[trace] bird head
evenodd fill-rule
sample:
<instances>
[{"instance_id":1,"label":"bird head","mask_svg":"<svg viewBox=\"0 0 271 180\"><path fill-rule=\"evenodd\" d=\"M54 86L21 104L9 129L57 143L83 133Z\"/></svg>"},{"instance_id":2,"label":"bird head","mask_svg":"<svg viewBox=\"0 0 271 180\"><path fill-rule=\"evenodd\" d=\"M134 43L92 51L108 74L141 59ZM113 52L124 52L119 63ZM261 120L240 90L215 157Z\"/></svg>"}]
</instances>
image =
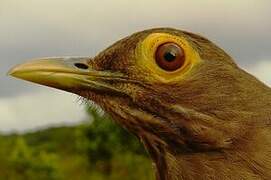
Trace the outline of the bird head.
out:
<instances>
[{"instance_id":1,"label":"bird head","mask_svg":"<svg viewBox=\"0 0 271 180\"><path fill-rule=\"evenodd\" d=\"M19 65L10 70L9 74L18 78L74 93L94 102L115 119L118 123L141 139L154 160L161 154L168 152L172 153L213 151L238 148L240 144L249 138L255 128L264 123L264 117L271 117L268 113L265 99L270 92L269 88L252 76L240 69L229 55L209 40L201 36L192 33L169 28L159 28L138 32L117 42L103 51L93 58L87 57L45 58Z\"/></svg>"}]
</instances>

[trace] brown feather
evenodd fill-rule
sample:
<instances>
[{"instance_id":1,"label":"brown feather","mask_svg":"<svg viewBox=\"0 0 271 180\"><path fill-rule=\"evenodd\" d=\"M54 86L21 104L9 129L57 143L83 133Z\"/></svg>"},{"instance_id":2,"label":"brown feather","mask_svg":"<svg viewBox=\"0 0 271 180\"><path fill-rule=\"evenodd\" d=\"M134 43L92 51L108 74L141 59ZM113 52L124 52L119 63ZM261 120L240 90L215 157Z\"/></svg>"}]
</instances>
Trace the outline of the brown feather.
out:
<instances>
[{"instance_id":1,"label":"brown feather","mask_svg":"<svg viewBox=\"0 0 271 180\"><path fill-rule=\"evenodd\" d=\"M229 179L233 180L248 179L271 179L271 133L270 129L271 113L271 89L261 82L238 67L229 55L210 41L198 35L192 33L166 28L161 28L140 32L119 41L94 58L93 67L98 70L117 71L128 75L129 79L138 83L126 83L121 87L126 93L126 97L115 97L93 94L87 97L97 102L119 123L141 139L156 165L158 180L201 180L215 179L224 180ZM184 37L191 43L204 62L195 67L185 79L175 84L151 83L146 80L147 74L136 68L135 61L135 50L137 43L153 32L164 32ZM116 82L115 86L121 85ZM81 95L86 96L83 91Z\"/></svg>"}]
</instances>

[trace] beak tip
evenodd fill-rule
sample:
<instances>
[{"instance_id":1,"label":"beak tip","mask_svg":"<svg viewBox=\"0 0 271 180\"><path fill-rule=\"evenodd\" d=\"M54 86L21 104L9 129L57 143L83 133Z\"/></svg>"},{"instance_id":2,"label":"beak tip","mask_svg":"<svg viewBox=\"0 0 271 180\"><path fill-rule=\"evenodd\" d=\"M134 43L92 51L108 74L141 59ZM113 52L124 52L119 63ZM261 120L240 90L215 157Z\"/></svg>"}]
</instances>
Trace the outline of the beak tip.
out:
<instances>
[{"instance_id":1,"label":"beak tip","mask_svg":"<svg viewBox=\"0 0 271 180\"><path fill-rule=\"evenodd\" d=\"M10 76L16 77L16 73L17 75L18 69L16 65L15 67L11 68L7 73L7 74L5 75Z\"/></svg>"},{"instance_id":2,"label":"beak tip","mask_svg":"<svg viewBox=\"0 0 271 180\"><path fill-rule=\"evenodd\" d=\"M26 64L20 64L13 67L7 72L7 76L10 76L15 77L21 79L22 79L24 74L30 70L31 66L29 66L29 63L24 63Z\"/></svg>"},{"instance_id":3,"label":"beak tip","mask_svg":"<svg viewBox=\"0 0 271 180\"><path fill-rule=\"evenodd\" d=\"M15 72L14 68L10 69L6 74L8 76L12 76L16 73Z\"/></svg>"}]
</instances>

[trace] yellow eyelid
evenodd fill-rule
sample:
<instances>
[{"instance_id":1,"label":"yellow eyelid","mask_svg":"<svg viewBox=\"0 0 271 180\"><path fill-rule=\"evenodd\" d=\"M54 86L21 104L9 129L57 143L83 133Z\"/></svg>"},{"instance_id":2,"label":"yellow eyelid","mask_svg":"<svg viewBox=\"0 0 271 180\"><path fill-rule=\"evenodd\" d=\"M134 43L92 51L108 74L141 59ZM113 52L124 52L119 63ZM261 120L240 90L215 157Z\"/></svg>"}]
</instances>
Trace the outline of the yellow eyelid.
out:
<instances>
[{"instance_id":1,"label":"yellow eyelid","mask_svg":"<svg viewBox=\"0 0 271 180\"><path fill-rule=\"evenodd\" d=\"M144 71L148 71L151 76L155 79L161 82L165 83L169 83L178 81L184 77L194 65L200 62L200 58L199 54L198 54L184 37L172 35L167 33L153 33L148 36L142 41L137 45L136 52L136 57L137 65ZM174 43L178 45L183 48L185 55L185 64L179 69L175 71L168 71L164 70L157 65L155 59L155 53L157 48L164 43Z\"/></svg>"}]
</instances>

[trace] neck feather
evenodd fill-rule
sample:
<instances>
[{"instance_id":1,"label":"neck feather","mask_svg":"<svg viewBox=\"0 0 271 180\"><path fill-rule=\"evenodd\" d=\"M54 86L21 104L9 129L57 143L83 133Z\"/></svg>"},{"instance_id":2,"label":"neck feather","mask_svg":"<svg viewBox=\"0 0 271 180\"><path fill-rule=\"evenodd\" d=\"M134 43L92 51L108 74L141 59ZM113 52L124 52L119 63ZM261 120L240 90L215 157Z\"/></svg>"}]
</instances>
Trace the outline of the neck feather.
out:
<instances>
[{"instance_id":1,"label":"neck feather","mask_svg":"<svg viewBox=\"0 0 271 180\"><path fill-rule=\"evenodd\" d=\"M173 153L170 149L166 148L161 144L152 142L145 139L144 143L156 165L156 172L157 180L209 180L213 179L228 180L251 179L251 180L262 179L271 179L271 132L269 128L265 128L254 134L253 138L243 142L238 142L233 148L219 151L214 151L183 153Z\"/></svg>"}]
</instances>

